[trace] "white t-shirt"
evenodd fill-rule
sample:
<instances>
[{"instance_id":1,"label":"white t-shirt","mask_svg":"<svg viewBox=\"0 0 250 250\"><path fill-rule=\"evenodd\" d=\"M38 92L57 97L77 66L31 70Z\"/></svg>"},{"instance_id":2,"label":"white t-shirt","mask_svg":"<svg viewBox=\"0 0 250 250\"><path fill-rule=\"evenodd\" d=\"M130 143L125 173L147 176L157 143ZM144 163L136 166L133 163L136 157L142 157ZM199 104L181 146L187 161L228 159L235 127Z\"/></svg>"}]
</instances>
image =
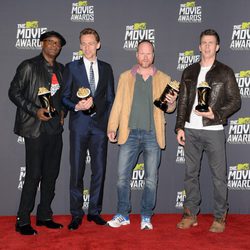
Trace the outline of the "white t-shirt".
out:
<instances>
[{"instance_id":1,"label":"white t-shirt","mask_svg":"<svg viewBox=\"0 0 250 250\"><path fill-rule=\"evenodd\" d=\"M224 130L223 125L217 125L203 126L202 119L202 117L195 114L193 111L198 104L198 99L197 90L194 103L190 117L190 122L185 122L185 128L197 129L208 130ZM210 70L211 66L206 66L208 67L201 67L201 69L198 78L197 84L196 88L201 82L205 81L205 78L208 71Z\"/></svg>"}]
</instances>

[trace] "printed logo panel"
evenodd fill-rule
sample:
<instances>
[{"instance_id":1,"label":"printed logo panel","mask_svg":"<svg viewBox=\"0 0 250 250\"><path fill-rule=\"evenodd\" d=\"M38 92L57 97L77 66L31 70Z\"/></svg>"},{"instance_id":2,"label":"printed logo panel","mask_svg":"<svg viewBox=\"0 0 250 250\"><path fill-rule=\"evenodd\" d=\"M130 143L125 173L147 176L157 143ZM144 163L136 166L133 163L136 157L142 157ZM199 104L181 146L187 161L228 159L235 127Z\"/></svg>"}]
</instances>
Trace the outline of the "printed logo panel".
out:
<instances>
[{"instance_id":1,"label":"printed logo panel","mask_svg":"<svg viewBox=\"0 0 250 250\"><path fill-rule=\"evenodd\" d=\"M250 142L250 117L241 117L243 118L238 118L238 120L231 120L230 122L227 141L230 144L249 144Z\"/></svg>"},{"instance_id":2,"label":"printed logo panel","mask_svg":"<svg viewBox=\"0 0 250 250\"><path fill-rule=\"evenodd\" d=\"M228 188L231 190L250 190L250 164L248 163L240 163L235 166L231 166L229 167L228 180Z\"/></svg>"},{"instance_id":3,"label":"printed logo panel","mask_svg":"<svg viewBox=\"0 0 250 250\"><path fill-rule=\"evenodd\" d=\"M45 27L39 27L39 22L37 21L25 21L27 22L21 24L17 24L17 29L16 42L15 47L18 49L39 49L41 48L40 41L40 36L47 31L47 28Z\"/></svg>"},{"instance_id":4,"label":"printed logo panel","mask_svg":"<svg viewBox=\"0 0 250 250\"><path fill-rule=\"evenodd\" d=\"M138 42L145 39L151 41L154 45L155 43L155 30L151 28L148 28L148 27L147 23L143 22L139 23L135 23L132 25L130 25L126 26L125 37L125 39L123 47L126 50L136 50L138 45Z\"/></svg>"},{"instance_id":5,"label":"printed logo panel","mask_svg":"<svg viewBox=\"0 0 250 250\"><path fill-rule=\"evenodd\" d=\"M235 73L235 75L238 85L240 92L242 98L250 98L250 70L247 70L243 71L243 70L238 73Z\"/></svg>"},{"instance_id":6,"label":"printed logo panel","mask_svg":"<svg viewBox=\"0 0 250 250\"><path fill-rule=\"evenodd\" d=\"M232 34L230 48L233 50L250 50L250 22L242 22L242 24L238 25L234 25Z\"/></svg>"},{"instance_id":7,"label":"printed logo panel","mask_svg":"<svg viewBox=\"0 0 250 250\"><path fill-rule=\"evenodd\" d=\"M89 1L79 1L75 3L72 3L71 16L71 21L74 22L94 22L95 16L94 10L94 6L89 4Z\"/></svg>"},{"instance_id":8,"label":"printed logo panel","mask_svg":"<svg viewBox=\"0 0 250 250\"><path fill-rule=\"evenodd\" d=\"M188 51L180 52L179 55L177 69L177 70L182 71L187 67L192 64L198 62L200 59L200 54L196 54L195 55L194 50L186 50Z\"/></svg>"},{"instance_id":9,"label":"printed logo panel","mask_svg":"<svg viewBox=\"0 0 250 250\"><path fill-rule=\"evenodd\" d=\"M130 184L131 188L131 190L143 190L144 188L145 183L144 178L144 163L138 163L133 170L132 176Z\"/></svg>"},{"instance_id":10,"label":"printed logo panel","mask_svg":"<svg viewBox=\"0 0 250 250\"><path fill-rule=\"evenodd\" d=\"M183 23L201 23L202 21L202 7L200 6L196 6L196 5L195 1L191 1L180 5L179 13L178 22Z\"/></svg>"}]
</instances>

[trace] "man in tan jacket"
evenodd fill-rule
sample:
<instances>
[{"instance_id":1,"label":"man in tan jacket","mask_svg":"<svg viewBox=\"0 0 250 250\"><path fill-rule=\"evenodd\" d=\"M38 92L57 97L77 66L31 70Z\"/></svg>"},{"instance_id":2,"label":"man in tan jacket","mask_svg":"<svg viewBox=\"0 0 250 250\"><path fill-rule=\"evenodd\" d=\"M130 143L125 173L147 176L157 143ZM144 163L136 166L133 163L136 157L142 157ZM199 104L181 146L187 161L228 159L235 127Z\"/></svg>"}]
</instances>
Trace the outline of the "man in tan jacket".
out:
<instances>
[{"instance_id":1,"label":"man in tan jacket","mask_svg":"<svg viewBox=\"0 0 250 250\"><path fill-rule=\"evenodd\" d=\"M149 40L142 40L138 45L136 56L138 64L131 69L121 74L119 81L116 95L109 119L107 135L112 143L118 141L120 148L118 166L118 181L117 185L118 191L118 206L117 213L112 220L108 221L108 225L112 227L118 227L130 224L129 213L131 209L130 194L130 186L131 174L139 156L143 151L145 178L145 184L141 204L141 229L153 229L151 218L156 200L156 193L158 177L158 168L160 163L161 151L165 146L165 123L164 112L153 105L153 101L161 95L164 89L171 80L169 76L158 70L153 66L154 56L154 46ZM176 95L167 94L166 99L168 106L166 112L170 113L174 111L176 106ZM117 140L116 133L119 128L119 135Z\"/></svg>"}]
</instances>

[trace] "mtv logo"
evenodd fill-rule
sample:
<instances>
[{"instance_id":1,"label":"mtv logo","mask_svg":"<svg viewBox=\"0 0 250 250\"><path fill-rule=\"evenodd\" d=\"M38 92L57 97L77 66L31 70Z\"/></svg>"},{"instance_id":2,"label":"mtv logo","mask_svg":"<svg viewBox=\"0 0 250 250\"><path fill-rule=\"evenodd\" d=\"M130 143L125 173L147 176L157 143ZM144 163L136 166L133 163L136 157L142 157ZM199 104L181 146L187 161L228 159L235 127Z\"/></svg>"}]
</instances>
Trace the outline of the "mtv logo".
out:
<instances>
[{"instance_id":1,"label":"mtv logo","mask_svg":"<svg viewBox=\"0 0 250 250\"><path fill-rule=\"evenodd\" d=\"M82 6L87 6L88 4L88 2L86 1L78 1L78 5L79 7Z\"/></svg>"},{"instance_id":2,"label":"mtv logo","mask_svg":"<svg viewBox=\"0 0 250 250\"><path fill-rule=\"evenodd\" d=\"M136 164L136 165L133 170L135 171L138 170L144 170L144 163L140 163Z\"/></svg>"},{"instance_id":3,"label":"mtv logo","mask_svg":"<svg viewBox=\"0 0 250 250\"><path fill-rule=\"evenodd\" d=\"M189 51L185 51L184 54L186 56L190 56L194 55L194 51L192 50L187 50Z\"/></svg>"},{"instance_id":4,"label":"mtv logo","mask_svg":"<svg viewBox=\"0 0 250 250\"><path fill-rule=\"evenodd\" d=\"M243 22L241 28L244 29L249 29L250 27L250 22Z\"/></svg>"},{"instance_id":5,"label":"mtv logo","mask_svg":"<svg viewBox=\"0 0 250 250\"><path fill-rule=\"evenodd\" d=\"M240 71L240 77L250 77L250 70L245 70L247 71Z\"/></svg>"},{"instance_id":6,"label":"mtv logo","mask_svg":"<svg viewBox=\"0 0 250 250\"><path fill-rule=\"evenodd\" d=\"M38 28L38 21L26 21L26 26L25 24L26 28Z\"/></svg>"},{"instance_id":7,"label":"mtv logo","mask_svg":"<svg viewBox=\"0 0 250 250\"><path fill-rule=\"evenodd\" d=\"M239 118L238 120L238 124L242 125L243 124L249 124L250 122L250 117L242 117L244 118Z\"/></svg>"},{"instance_id":8,"label":"mtv logo","mask_svg":"<svg viewBox=\"0 0 250 250\"><path fill-rule=\"evenodd\" d=\"M185 190L177 192L177 194L176 201L179 202L183 202L186 196Z\"/></svg>"},{"instance_id":9,"label":"mtv logo","mask_svg":"<svg viewBox=\"0 0 250 250\"><path fill-rule=\"evenodd\" d=\"M195 7L195 1L191 1L186 3L186 7Z\"/></svg>"},{"instance_id":10,"label":"mtv logo","mask_svg":"<svg viewBox=\"0 0 250 250\"><path fill-rule=\"evenodd\" d=\"M134 30L142 30L146 29L146 23L134 23Z\"/></svg>"},{"instance_id":11,"label":"mtv logo","mask_svg":"<svg viewBox=\"0 0 250 250\"><path fill-rule=\"evenodd\" d=\"M89 191L90 190L87 189L83 190L83 195L89 195Z\"/></svg>"},{"instance_id":12,"label":"mtv logo","mask_svg":"<svg viewBox=\"0 0 250 250\"><path fill-rule=\"evenodd\" d=\"M17 142L20 144L25 144L24 137L18 136Z\"/></svg>"},{"instance_id":13,"label":"mtv logo","mask_svg":"<svg viewBox=\"0 0 250 250\"><path fill-rule=\"evenodd\" d=\"M239 164L237 165L237 169L238 171L243 170L249 170L250 168L249 167L249 163L245 163L243 164Z\"/></svg>"},{"instance_id":14,"label":"mtv logo","mask_svg":"<svg viewBox=\"0 0 250 250\"><path fill-rule=\"evenodd\" d=\"M24 181L26 173L26 168L25 167L21 167L20 170L19 181Z\"/></svg>"},{"instance_id":15,"label":"mtv logo","mask_svg":"<svg viewBox=\"0 0 250 250\"><path fill-rule=\"evenodd\" d=\"M83 51L81 50L79 50L78 54L79 56L83 56Z\"/></svg>"}]
</instances>

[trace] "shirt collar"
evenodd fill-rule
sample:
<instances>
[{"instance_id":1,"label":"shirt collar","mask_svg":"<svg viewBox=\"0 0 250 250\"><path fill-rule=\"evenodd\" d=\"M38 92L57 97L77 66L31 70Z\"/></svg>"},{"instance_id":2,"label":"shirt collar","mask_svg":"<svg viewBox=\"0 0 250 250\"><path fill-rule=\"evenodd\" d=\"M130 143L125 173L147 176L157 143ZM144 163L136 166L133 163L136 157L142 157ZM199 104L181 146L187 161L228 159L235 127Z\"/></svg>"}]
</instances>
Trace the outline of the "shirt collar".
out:
<instances>
[{"instance_id":1,"label":"shirt collar","mask_svg":"<svg viewBox=\"0 0 250 250\"><path fill-rule=\"evenodd\" d=\"M90 65L92 61L89 61L87 58L83 57L83 61L85 65L90 66ZM97 57L95 61L93 61L93 65L95 65L97 62Z\"/></svg>"},{"instance_id":2,"label":"shirt collar","mask_svg":"<svg viewBox=\"0 0 250 250\"><path fill-rule=\"evenodd\" d=\"M135 76L139 67L139 65L137 64L135 65L131 68L131 73L134 77ZM153 73L152 76L154 76L156 74L157 70L157 68L153 65L152 64L153 69Z\"/></svg>"}]
</instances>

